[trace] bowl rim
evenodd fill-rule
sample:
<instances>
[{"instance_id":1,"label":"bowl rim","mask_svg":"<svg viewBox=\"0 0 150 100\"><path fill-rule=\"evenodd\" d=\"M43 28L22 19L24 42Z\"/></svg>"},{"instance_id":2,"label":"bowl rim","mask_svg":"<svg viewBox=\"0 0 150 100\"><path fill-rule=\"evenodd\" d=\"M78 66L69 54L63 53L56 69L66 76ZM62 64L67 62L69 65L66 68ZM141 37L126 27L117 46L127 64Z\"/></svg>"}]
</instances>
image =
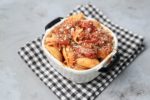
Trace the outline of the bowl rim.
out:
<instances>
[{"instance_id":1,"label":"bowl rim","mask_svg":"<svg viewBox=\"0 0 150 100\"><path fill-rule=\"evenodd\" d=\"M113 45L114 43L113 47L113 51L108 55L107 56L104 60L97 65L92 68L85 70L77 70L64 66L62 62L58 61L53 55L49 53L47 49L45 48L44 41L48 34L49 34L49 30L50 31L60 24L65 20L68 18L64 18L59 22L55 24L55 25L51 27L46 30L44 35L42 39L42 48L48 58L52 58L56 64L57 63L59 66L57 67L61 67L67 71L78 74L86 74L94 71L98 71L100 69L105 65L107 61L117 53L118 45L118 41L116 35L117 34L115 34L106 26L101 23L100 23L102 27L104 27L108 32L109 30L109 34L113 37ZM96 19L88 17L85 17L86 19L91 20L96 20Z\"/></svg>"}]
</instances>

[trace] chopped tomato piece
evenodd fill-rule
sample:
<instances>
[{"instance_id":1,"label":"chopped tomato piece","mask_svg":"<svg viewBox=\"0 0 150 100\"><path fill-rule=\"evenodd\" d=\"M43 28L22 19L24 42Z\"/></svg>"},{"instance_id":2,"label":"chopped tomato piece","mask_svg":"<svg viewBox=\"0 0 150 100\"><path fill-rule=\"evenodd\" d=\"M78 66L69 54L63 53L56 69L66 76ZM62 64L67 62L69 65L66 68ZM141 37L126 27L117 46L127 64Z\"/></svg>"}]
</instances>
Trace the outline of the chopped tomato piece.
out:
<instances>
[{"instance_id":1,"label":"chopped tomato piece","mask_svg":"<svg viewBox=\"0 0 150 100\"><path fill-rule=\"evenodd\" d=\"M62 40L58 41L59 44L62 45L69 45L69 40Z\"/></svg>"}]
</instances>

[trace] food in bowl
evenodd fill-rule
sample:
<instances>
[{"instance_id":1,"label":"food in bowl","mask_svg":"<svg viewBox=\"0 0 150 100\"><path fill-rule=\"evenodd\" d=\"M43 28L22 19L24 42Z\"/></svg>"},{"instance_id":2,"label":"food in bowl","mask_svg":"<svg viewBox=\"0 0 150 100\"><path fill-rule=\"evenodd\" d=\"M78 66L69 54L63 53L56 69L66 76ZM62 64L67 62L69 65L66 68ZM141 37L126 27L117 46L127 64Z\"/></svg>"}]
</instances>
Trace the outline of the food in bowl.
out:
<instances>
[{"instance_id":1,"label":"food in bowl","mask_svg":"<svg viewBox=\"0 0 150 100\"><path fill-rule=\"evenodd\" d=\"M92 68L99 64L113 51L114 47L114 40L112 34L108 28L107 28L99 22L97 20L85 17L84 14L80 13L78 13L68 17L59 24L51 29L52 30L47 30L47 34L45 38L44 39L44 46L51 55L52 55L58 60L62 63L63 63L64 67L66 67L77 70L87 70Z\"/></svg>"}]
</instances>

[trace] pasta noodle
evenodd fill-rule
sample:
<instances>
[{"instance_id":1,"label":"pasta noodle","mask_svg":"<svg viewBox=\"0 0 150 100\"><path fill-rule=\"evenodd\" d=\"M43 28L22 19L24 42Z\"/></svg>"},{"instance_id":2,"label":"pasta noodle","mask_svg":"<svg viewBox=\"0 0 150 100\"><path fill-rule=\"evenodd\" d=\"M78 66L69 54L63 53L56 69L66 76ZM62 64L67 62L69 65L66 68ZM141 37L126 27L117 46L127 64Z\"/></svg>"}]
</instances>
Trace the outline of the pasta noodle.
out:
<instances>
[{"instance_id":1,"label":"pasta noodle","mask_svg":"<svg viewBox=\"0 0 150 100\"><path fill-rule=\"evenodd\" d=\"M75 65L76 66L72 69L79 70L85 70L90 69L83 66Z\"/></svg>"},{"instance_id":2,"label":"pasta noodle","mask_svg":"<svg viewBox=\"0 0 150 100\"><path fill-rule=\"evenodd\" d=\"M68 17L68 20L64 21L67 23L73 23L85 18L85 16L81 13L77 13L79 14L75 14L73 15Z\"/></svg>"},{"instance_id":3,"label":"pasta noodle","mask_svg":"<svg viewBox=\"0 0 150 100\"><path fill-rule=\"evenodd\" d=\"M98 57L98 58L102 58L103 59L111 52L112 48L110 46L108 47L104 46L106 47L102 47L102 48L98 50L98 55L97 53Z\"/></svg>"},{"instance_id":4,"label":"pasta noodle","mask_svg":"<svg viewBox=\"0 0 150 100\"><path fill-rule=\"evenodd\" d=\"M77 43L78 43L78 38L80 37L80 33L84 30L82 29L78 27L77 27L75 31L71 31L71 35L73 36L73 40Z\"/></svg>"},{"instance_id":5,"label":"pasta noodle","mask_svg":"<svg viewBox=\"0 0 150 100\"><path fill-rule=\"evenodd\" d=\"M113 39L111 35L109 33L110 31L105 28L101 23L96 20L92 19L87 19L82 13L78 13L76 14L75 14L66 18L61 24L59 24L50 31L49 31L44 43L47 50L57 59L61 62L67 67L77 70L87 70L97 65L111 53L113 48Z\"/></svg>"},{"instance_id":6,"label":"pasta noodle","mask_svg":"<svg viewBox=\"0 0 150 100\"><path fill-rule=\"evenodd\" d=\"M74 60L74 53L72 49L72 47L71 49L68 45L65 49L64 47L62 53L63 54L65 61L66 62L68 66L73 66Z\"/></svg>"},{"instance_id":7,"label":"pasta noodle","mask_svg":"<svg viewBox=\"0 0 150 100\"><path fill-rule=\"evenodd\" d=\"M98 63L99 65L99 63L98 59L94 59L86 58L78 58L77 60L77 64L86 68L91 68L97 65Z\"/></svg>"},{"instance_id":8,"label":"pasta noodle","mask_svg":"<svg viewBox=\"0 0 150 100\"><path fill-rule=\"evenodd\" d=\"M46 45L47 50L57 59L60 61L62 61L62 55L58 49L54 47L48 46Z\"/></svg>"},{"instance_id":9,"label":"pasta noodle","mask_svg":"<svg viewBox=\"0 0 150 100\"><path fill-rule=\"evenodd\" d=\"M98 21L94 20L93 19L93 23L96 28L99 28L100 27L100 23Z\"/></svg>"}]
</instances>

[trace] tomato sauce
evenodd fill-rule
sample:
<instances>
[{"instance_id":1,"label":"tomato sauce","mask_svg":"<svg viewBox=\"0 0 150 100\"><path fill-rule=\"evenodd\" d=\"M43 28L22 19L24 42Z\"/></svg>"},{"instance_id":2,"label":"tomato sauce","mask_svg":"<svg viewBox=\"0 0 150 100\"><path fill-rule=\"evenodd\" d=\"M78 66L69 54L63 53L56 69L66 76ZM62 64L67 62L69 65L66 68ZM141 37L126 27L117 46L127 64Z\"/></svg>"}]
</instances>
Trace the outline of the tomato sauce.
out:
<instances>
[{"instance_id":1,"label":"tomato sauce","mask_svg":"<svg viewBox=\"0 0 150 100\"><path fill-rule=\"evenodd\" d=\"M76 59L77 58L81 57L94 58L99 58L103 59L111 52L112 52L113 39L112 37L103 27L99 26L100 27L95 26L94 21L85 19L82 19L82 20L75 22L70 21L65 21L56 27L52 30L52 34L55 34L57 38L56 43L58 45L56 45L59 50L61 50L61 48L65 46L71 46L75 54ZM77 35L75 31L79 29L83 30L79 33ZM76 36L76 41L72 39ZM72 36L72 32L74 32L73 34Z\"/></svg>"}]
</instances>

